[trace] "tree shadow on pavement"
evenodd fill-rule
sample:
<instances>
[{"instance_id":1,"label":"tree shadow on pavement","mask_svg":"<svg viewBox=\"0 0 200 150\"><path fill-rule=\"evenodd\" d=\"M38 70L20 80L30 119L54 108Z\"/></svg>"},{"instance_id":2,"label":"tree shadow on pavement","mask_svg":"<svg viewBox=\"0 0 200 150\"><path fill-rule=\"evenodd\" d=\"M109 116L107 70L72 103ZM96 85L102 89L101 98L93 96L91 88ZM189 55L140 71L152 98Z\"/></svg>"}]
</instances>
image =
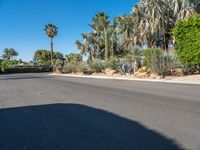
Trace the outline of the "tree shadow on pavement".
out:
<instances>
[{"instance_id":1,"label":"tree shadow on pavement","mask_svg":"<svg viewBox=\"0 0 200 150\"><path fill-rule=\"evenodd\" d=\"M164 136L159 133L149 129L137 122L123 118L114 114L98 109L83 105L73 104L52 104L48 105L34 106L0 109L0 150L182 150L174 141Z\"/></svg>"}]
</instances>

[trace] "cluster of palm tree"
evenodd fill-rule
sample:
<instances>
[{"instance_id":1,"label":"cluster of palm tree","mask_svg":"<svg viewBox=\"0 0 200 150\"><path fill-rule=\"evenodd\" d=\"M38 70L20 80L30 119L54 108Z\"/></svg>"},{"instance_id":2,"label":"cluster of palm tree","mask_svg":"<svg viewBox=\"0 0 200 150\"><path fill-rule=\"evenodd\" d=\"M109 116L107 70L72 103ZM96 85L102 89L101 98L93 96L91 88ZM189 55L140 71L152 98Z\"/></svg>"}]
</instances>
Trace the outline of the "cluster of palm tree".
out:
<instances>
[{"instance_id":1,"label":"cluster of palm tree","mask_svg":"<svg viewBox=\"0 0 200 150\"><path fill-rule=\"evenodd\" d=\"M15 57L19 55L17 51L15 49L11 48L5 48L4 51L4 53L2 57L4 58L2 59L10 59L14 60L14 56Z\"/></svg>"},{"instance_id":2,"label":"cluster of palm tree","mask_svg":"<svg viewBox=\"0 0 200 150\"><path fill-rule=\"evenodd\" d=\"M95 17L92 18L92 24L90 24L90 26L93 30L92 32L84 33L82 34L83 42L80 42L78 39L75 43L80 51L81 56L82 55L89 54L89 59L93 59L96 58L108 60L111 57L109 56L114 56L116 55L118 50L119 50L117 46L118 46L117 26L118 24L116 19L111 23L109 20L109 16L108 16L103 12L98 12Z\"/></svg>"},{"instance_id":3,"label":"cluster of palm tree","mask_svg":"<svg viewBox=\"0 0 200 150\"><path fill-rule=\"evenodd\" d=\"M109 16L102 12L97 13L93 19L92 17L92 23L90 26L92 27L92 31L87 33L83 33L82 36L83 40L81 41L77 40L75 43L80 51L80 55L88 55L90 59L98 58L108 60L111 56L114 57L120 55L125 52L130 51L137 45L142 47L144 46L150 48L162 48L167 51L170 44L173 45L173 36L171 32L177 21L178 20L186 19L188 17L196 13L200 13L200 0L140 0L138 4L133 7L132 13L128 15L115 17L114 21L109 21Z\"/></svg>"}]
</instances>

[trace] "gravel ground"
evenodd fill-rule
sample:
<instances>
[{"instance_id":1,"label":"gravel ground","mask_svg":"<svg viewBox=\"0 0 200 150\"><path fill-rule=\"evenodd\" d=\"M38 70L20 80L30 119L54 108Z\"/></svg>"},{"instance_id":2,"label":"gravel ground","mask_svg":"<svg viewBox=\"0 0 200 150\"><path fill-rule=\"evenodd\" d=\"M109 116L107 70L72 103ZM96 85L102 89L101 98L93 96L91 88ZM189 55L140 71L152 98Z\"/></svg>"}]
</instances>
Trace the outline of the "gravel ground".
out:
<instances>
[{"instance_id":1,"label":"gravel ground","mask_svg":"<svg viewBox=\"0 0 200 150\"><path fill-rule=\"evenodd\" d=\"M199 74L197 75L192 75L181 77L172 78L173 81L182 81L189 82L198 83L196 82L200 83L200 75Z\"/></svg>"},{"instance_id":2,"label":"gravel ground","mask_svg":"<svg viewBox=\"0 0 200 150\"><path fill-rule=\"evenodd\" d=\"M160 79L158 76L156 79L143 78L145 79L133 77L119 76L120 75L116 76L112 76L100 75L101 76L95 75L96 76L90 75L85 75L69 74L64 74L52 73L54 74L50 74L48 75L59 76L72 77L76 77L80 78L80 77L84 78L88 78L105 79L113 79L124 80L141 81L159 82L171 83L175 83L192 84L200 84L200 77L199 73L198 75L192 75L180 77L168 76L164 79Z\"/></svg>"}]
</instances>

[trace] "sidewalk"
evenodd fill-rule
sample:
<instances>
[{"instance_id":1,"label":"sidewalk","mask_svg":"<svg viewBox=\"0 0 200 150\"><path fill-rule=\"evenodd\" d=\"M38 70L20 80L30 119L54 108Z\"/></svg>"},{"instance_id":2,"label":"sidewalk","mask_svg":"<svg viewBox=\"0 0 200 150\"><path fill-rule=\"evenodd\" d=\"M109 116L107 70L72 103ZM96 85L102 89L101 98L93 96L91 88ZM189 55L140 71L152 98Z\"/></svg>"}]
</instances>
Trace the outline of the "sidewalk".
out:
<instances>
[{"instance_id":1,"label":"sidewalk","mask_svg":"<svg viewBox=\"0 0 200 150\"><path fill-rule=\"evenodd\" d=\"M105 76L101 76L85 75L79 75L67 74L63 74L53 73L48 75L55 76L62 76L66 77L83 78L100 79L104 79L119 80L136 81L140 81L155 82L168 83L172 83L189 84L195 84L200 85L200 75L193 75L181 77L169 77L165 79L151 79L145 78L145 79L130 77L119 77Z\"/></svg>"}]
</instances>

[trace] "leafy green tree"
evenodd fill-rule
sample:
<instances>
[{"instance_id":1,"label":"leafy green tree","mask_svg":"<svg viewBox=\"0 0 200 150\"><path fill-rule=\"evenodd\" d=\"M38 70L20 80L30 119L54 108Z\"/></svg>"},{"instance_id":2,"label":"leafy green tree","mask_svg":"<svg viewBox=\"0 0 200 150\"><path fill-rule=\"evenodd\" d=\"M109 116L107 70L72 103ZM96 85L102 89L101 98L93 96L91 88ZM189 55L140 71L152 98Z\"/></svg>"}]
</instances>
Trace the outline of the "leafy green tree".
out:
<instances>
[{"instance_id":1,"label":"leafy green tree","mask_svg":"<svg viewBox=\"0 0 200 150\"><path fill-rule=\"evenodd\" d=\"M17 65L21 63L20 61L14 60L3 60L0 65L1 70L3 73L5 69L10 68L14 65Z\"/></svg>"},{"instance_id":2,"label":"leafy green tree","mask_svg":"<svg viewBox=\"0 0 200 150\"><path fill-rule=\"evenodd\" d=\"M33 60L39 63L46 64L51 64L51 52L47 50L37 50L34 55ZM58 58L63 58L63 54L59 52L54 52L53 54L53 58L57 59Z\"/></svg>"},{"instance_id":3,"label":"leafy green tree","mask_svg":"<svg viewBox=\"0 0 200 150\"><path fill-rule=\"evenodd\" d=\"M53 39L56 35L57 37L58 32L58 28L54 25L52 24L49 24L45 25L45 26L44 30L46 34L50 39L51 53L50 52L51 59L51 63L53 66Z\"/></svg>"},{"instance_id":4,"label":"leafy green tree","mask_svg":"<svg viewBox=\"0 0 200 150\"><path fill-rule=\"evenodd\" d=\"M51 60L50 52L47 50L38 50L34 53L34 57L33 60L37 62L41 61L45 62L49 62L47 61Z\"/></svg>"},{"instance_id":5,"label":"leafy green tree","mask_svg":"<svg viewBox=\"0 0 200 150\"><path fill-rule=\"evenodd\" d=\"M176 26L173 30L173 33L175 37L176 41L175 48L176 46L178 56L181 63L182 63L189 66L199 66L199 74L200 72L200 15L195 15L191 17L190 17L187 19L182 21L178 21L177 25Z\"/></svg>"}]
</instances>

